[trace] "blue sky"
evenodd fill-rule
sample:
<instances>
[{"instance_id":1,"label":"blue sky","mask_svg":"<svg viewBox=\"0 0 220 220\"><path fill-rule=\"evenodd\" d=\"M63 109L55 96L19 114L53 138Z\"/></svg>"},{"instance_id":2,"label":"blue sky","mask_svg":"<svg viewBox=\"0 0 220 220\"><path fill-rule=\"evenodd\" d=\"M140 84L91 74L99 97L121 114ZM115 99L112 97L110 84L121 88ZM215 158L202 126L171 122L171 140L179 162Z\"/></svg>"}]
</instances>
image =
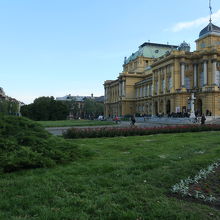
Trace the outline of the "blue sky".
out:
<instances>
[{"instance_id":1,"label":"blue sky","mask_svg":"<svg viewBox=\"0 0 220 220\"><path fill-rule=\"evenodd\" d=\"M115 79L122 70L123 59L137 50L139 45L148 41L156 43L166 43L178 45L184 40L191 45L192 50L196 49L194 41L198 38L199 31L208 24L209 16L208 0L186 0L182 1L172 0L157 0L153 1L145 0L92 0L0 0L0 26L1 30L0 39L0 87L4 88L6 94L26 103L30 103L39 96L50 96L59 97L67 94L78 95L88 95L92 93L96 96L104 95L103 84L105 80ZM220 26L220 0L212 0L213 23Z\"/></svg>"}]
</instances>

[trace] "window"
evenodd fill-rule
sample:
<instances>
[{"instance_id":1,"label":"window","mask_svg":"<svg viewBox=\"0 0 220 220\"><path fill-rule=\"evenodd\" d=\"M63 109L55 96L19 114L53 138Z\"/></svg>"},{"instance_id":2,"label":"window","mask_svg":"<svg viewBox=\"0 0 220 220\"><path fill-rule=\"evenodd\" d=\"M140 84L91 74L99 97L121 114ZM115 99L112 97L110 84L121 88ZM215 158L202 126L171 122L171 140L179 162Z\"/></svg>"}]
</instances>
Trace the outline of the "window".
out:
<instances>
[{"instance_id":1,"label":"window","mask_svg":"<svg viewBox=\"0 0 220 220\"><path fill-rule=\"evenodd\" d=\"M150 85L149 88L149 95L152 96L152 85Z\"/></svg>"},{"instance_id":2,"label":"window","mask_svg":"<svg viewBox=\"0 0 220 220\"><path fill-rule=\"evenodd\" d=\"M186 89L190 89L190 78L189 77L185 77L185 83Z\"/></svg>"},{"instance_id":3,"label":"window","mask_svg":"<svg viewBox=\"0 0 220 220\"><path fill-rule=\"evenodd\" d=\"M165 91L165 80L163 78L162 83L162 90Z\"/></svg>"},{"instance_id":4,"label":"window","mask_svg":"<svg viewBox=\"0 0 220 220\"><path fill-rule=\"evenodd\" d=\"M205 43L201 43L200 46L201 48L205 48L206 46L206 44Z\"/></svg>"},{"instance_id":5,"label":"window","mask_svg":"<svg viewBox=\"0 0 220 220\"><path fill-rule=\"evenodd\" d=\"M168 82L168 87L170 91L172 87L172 77L169 77Z\"/></svg>"},{"instance_id":6,"label":"window","mask_svg":"<svg viewBox=\"0 0 220 220\"><path fill-rule=\"evenodd\" d=\"M142 87L140 87L140 97L142 97Z\"/></svg>"}]
</instances>

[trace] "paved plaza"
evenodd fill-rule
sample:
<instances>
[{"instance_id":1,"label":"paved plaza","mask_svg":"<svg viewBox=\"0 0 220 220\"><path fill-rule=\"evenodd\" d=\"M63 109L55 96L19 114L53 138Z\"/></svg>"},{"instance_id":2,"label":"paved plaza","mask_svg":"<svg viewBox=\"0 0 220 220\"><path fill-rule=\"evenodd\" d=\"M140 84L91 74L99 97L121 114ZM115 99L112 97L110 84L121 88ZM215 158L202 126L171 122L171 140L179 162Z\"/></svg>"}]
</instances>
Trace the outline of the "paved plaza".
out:
<instances>
[{"instance_id":1,"label":"paved plaza","mask_svg":"<svg viewBox=\"0 0 220 220\"><path fill-rule=\"evenodd\" d=\"M142 117L138 117L137 116L135 125L138 127L144 128L147 127L162 127L170 125L170 126L191 124L195 124L194 119L186 118L172 118L162 117L160 118L156 117L146 118ZM80 126L74 127L76 128L95 128L114 127L130 127L131 122L129 121L122 121L116 125L93 126L88 127L86 126L78 127ZM51 128L46 128L46 130L55 135L60 135L68 129L73 127L49 127ZM220 124L220 117L217 118L209 116L207 117L206 118L206 124Z\"/></svg>"}]
</instances>

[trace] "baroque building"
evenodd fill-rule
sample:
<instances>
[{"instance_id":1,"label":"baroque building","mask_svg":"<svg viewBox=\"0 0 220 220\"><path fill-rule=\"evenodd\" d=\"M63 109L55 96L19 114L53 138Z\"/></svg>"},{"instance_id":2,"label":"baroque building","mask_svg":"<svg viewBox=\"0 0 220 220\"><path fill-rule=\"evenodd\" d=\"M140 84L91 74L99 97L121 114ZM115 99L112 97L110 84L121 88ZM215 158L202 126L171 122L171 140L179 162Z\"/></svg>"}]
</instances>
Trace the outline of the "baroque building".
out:
<instances>
[{"instance_id":1,"label":"baroque building","mask_svg":"<svg viewBox=\"0 0 220 220\"><path fill-rule=\"evenodd\" d=\"M189 100L193 93L195 97L194 105L196 111L200 114L209 112L213 115L220 116L220 27L215 26L210 20L209 24L200 32L199 37L196 41L196 50L190 53L190 46L184 41L180 46L150 43L145 43L140 46L137 52L133 53L129 58L125 58L122 71L116 80L108 80L104 82L105 96L105 117L117 115L122 116L135 114L154 115L163 114L168 115L172 113L183 112L191 112Z\"/></svg>"}]
</instances>

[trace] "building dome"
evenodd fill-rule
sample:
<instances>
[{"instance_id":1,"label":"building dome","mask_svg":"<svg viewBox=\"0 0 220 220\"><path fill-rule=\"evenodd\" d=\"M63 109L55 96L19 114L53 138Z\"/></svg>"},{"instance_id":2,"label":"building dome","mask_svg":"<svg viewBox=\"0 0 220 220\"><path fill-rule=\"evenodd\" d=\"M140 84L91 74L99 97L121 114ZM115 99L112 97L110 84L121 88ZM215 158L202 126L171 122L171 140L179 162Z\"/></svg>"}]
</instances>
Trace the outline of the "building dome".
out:
<instances>
[{"instance_id":1,"label":"building dome","mask_svg":"<svg viewBox=\"0 0 220 220\"><path fill-rule=\"evenodd\" d=\"M220 35L220 27L219 27L215 25L214 26L211 22L202 30L201 31L199 35L199 37L201 37L205 35L212 34L216 34Z\"/></svg>"},{"instance_id":2,"label":"building dome","mask_svg":"<svg viewBox=\"0 0 220 220\"><path fill-rule=\"evenodd\" d=\"M182 42L178 48L179 51L185 51L190 52L190 45L188 44L184 41L183 40L183 44Z\"/></svg>"}]
</instances>

